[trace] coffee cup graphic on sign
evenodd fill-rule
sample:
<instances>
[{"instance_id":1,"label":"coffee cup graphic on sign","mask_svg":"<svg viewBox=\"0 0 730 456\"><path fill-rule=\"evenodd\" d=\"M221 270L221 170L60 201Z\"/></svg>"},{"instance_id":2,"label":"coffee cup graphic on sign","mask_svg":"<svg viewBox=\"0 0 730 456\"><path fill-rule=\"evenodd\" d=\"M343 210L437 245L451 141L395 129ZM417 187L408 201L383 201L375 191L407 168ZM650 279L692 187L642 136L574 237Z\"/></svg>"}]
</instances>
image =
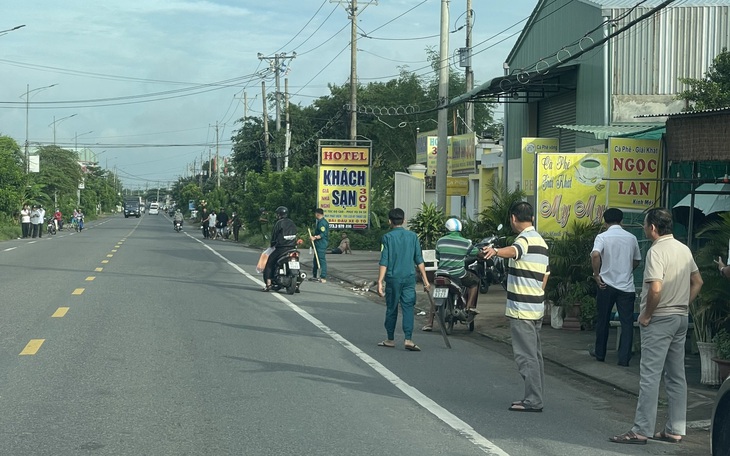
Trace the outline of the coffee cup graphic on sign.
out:
<instances>
[{"instance_id":1,"label":"coffee cup graphic on sign","mask_svg":"<svg viewBox=\"0 0 730 456\"><path fill-rule=\"evenodd\" d=\"M579 182L585 185L591 186L600 184L603 180L605 169L598 160L594 158L585 158L578 163L576 173L576 177Z\"/></svg>"}]
</instances>

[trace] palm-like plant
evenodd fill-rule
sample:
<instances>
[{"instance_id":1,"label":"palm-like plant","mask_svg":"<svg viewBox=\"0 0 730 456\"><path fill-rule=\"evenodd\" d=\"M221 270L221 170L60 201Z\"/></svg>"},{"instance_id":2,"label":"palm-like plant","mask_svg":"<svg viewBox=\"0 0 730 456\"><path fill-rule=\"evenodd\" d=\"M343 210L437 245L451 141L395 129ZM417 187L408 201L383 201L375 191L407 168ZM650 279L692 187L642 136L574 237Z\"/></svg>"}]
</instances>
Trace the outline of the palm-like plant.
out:
<instances>
[{"instance_id":1,"label":"palm-like plant","mask_svg":"<svg viewBox=\"0 0 730 456\"><path fill-rule=\"evenodd\" d=\"M702 275L704 283L699 297L690 309L695 327L695 332L698 341L710 342L715 334L730 321L730 310L727 306L730 302L730 287L725 278L718 274L717 266L714 262L718 257L727 254L728 242L730 238L730 213L720 214L720 219L704 226L698 233L698 237L706 241L705 245L699 250L696 256L696 261Z\"/></svg>"},{"instance_id":2,"label":"palm-like plant","mask_svg":"<svg viewBox=\"0 0 730 456\"><path fill-rule=\"evenodd\" d=\"M509 190L502 182L496 174L487 184L485 189L492 194L492 205L480 213L477 231L483 236L497 232L497 228L500 224L504 226L498 234L509 234L510 224L509 210L514 203L524 200L526 194L521 190Z\"/></svg>"},{"instance_id":3,"label":"palm-like plant","mask_svg":"<svg viewBox=\"0 0 730 456\"><path fill-rule=\"evenodd\" d=\"M423 203L420 212L408 221L408 225L409 229L416 233L421 244L422 249L434 249L436 241L445 234L445 226L446 217L441 209L433 203L428 204Z\"/></svg>"}]
</instances>

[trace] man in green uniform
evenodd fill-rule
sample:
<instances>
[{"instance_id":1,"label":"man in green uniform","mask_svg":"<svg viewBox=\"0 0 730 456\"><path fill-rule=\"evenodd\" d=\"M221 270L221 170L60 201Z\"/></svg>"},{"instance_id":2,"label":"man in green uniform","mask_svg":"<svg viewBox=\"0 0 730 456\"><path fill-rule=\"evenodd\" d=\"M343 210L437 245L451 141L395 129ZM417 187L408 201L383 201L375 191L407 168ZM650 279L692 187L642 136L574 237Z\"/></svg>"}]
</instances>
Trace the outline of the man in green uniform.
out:
<instances>
[{"instance_id":1,"label":"man in green uniform","mask_svg":"<svg viewBox=\"0 0 730 456\"><path fill-rule=\"evenodd\" d=\"M405 230L402 226L405 216L403 209L396 208L389 211L388 218L392 229L383 236L381 246L381 258L379 262L378 293L386 298L386 306L385 327L388 338L377 345L385 347L395 347L394 335L398 313L398 304L400 303L402 315L402 327L405 338L405 349L411 351L420 351L419 347L412 341L412 336L414 321L414 307L416 299L415 288L415 266L417 266L422 278L425 291L429 290L430 286L426 273L420 244L415 233ZM384 292L384 281L386 286Z\"/></svg>"},{"instance_id":2,"label":"man in green uniform","mask_svg":"<svg viewBox=\"0 0 730 456\"><path fill-rule=\"evenodd\" d=\"M312 241L316 250L319 264L318 268L317 259L313 262L312 279L310 280L326 283L327 272L326 253L328 245L329 227L329 223L324 217L324 213L322 208L317 208L315 211L316 223L314 233L310 237L310 241ZM319 271L319 276L317 275Z\"/></svg>"}]
</instances>

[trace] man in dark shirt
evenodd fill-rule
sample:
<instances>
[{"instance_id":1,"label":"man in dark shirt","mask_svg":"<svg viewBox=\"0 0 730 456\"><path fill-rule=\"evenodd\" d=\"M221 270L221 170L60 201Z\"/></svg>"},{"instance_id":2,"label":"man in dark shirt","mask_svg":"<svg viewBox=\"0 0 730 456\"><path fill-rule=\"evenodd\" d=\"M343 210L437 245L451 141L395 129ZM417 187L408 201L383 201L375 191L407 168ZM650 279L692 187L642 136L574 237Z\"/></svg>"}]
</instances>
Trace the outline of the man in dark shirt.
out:
<instances>
[{"instance_id":1,"label":"man in dark shirt","mask_svg":"<svg viewBox=\"0 0 730 456\"><path fill-rule=\"evenodd\" d=\"M415 266L417 266L422 278L425 291L429 290L430 286L426 273L420 245L416 234L401 227L405 217L403 209L395 208L388 213L391 230L383 236L381 246L381 258L379 262L378 293L386 298L386 315L384 324L388 338L377 345L385 347L395 347L394 336L398 313L398 304L400 303L402 314L402 327L405 338L405 349L411 351L420 351L419 347L412 341L412 336L414 320L414 307L416 299L415 288ZM384 281L386 286L384 290Z\"/></svg>"},{"instance_id":2,"label":"man in dark shirt","mask_svg":"<svg viewBox=\"0 0 730 456\"><path fill-rule=\"evenodd\" d=\"M277 222L273 226L270 244L275 250L270 254L263 273L266 285L262 291L267 292L271 290L272 284L272 279L277 259L286 252L296 247L297 229L293 221L288 218L288 208L281 206L276 209Z\"/></svg>"}]
</instances>

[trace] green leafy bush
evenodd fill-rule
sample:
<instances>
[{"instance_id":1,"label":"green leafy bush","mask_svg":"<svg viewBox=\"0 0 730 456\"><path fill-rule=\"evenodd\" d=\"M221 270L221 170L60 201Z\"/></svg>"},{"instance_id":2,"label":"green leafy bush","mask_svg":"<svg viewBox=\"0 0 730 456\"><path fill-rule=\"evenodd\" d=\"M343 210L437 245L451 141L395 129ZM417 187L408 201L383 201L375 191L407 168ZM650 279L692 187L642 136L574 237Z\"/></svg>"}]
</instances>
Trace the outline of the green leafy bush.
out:
<instances>
[{"instance_id":1,"label":"green leafy bush","mask_svg":"<svg viewBox=\"0 0 730 456\"><path fill-rule=\"evenodd\" d=\"M714 336L713 341L715 343L717 352L717 358L725 360L730 360L730 334L727 330L723 328Z\"/></svg>"},{"instance_id":2,"label":"green leafy bush","mask_svg":"<svg viewBox=\"0 0 730 456\"><path fill-rule=\"evenodd\" d=\"M441 209L433 203L429 204L423 203L421 210L418 214L408 221L408 225L409 229L416 233L421 244L422 249L434 249L437 240L446 233L445 226L446 217Z\"/></svg>"}]
</instances>

